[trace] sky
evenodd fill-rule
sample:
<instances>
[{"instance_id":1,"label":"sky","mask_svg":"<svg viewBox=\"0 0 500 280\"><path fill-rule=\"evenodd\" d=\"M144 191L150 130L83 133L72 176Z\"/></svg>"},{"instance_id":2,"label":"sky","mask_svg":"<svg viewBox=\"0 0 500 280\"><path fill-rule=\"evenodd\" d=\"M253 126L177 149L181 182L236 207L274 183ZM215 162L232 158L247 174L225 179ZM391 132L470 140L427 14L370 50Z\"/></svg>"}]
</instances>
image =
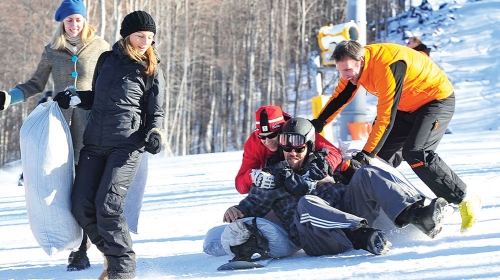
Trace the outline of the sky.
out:
<instances>
[{"instance_id":1,"label":"sky","mask_svg":"<svg viewBox=\"0 0 500 280\"><path fill-rule=\"evenodd\" d=\"M428 1L432 3L448 3L444 8L426 12L427 22L419 26L417 18L406 18L389 26L391 30L396 29L395 25L404 24L413 35L419 35L427 45L432 47L431 58L443 68L455 86L456 112L449 126L453 133L445 135L436 151L468 186L468 191L482 196L483 207L477 223L467 232L460 233L460 216L458 212L447 214L442 232L434 239L430 239L410 225L405 229L386 232L394 246L386 255L376 256L362 250L353 250L339 255L310 257L300 251L289 257L273 261L266 268L238 271L217 271L217 267L228 261L230 256L213 257L202 252L204 236L208 230L222 224L223 214L227 208L236 204L244 197L235 190L234 179L241 162L242 151L174 157L149 156L149 172L137 234L132 234L134 249L137 255L137 279L262 279L500 279L500 191L498 184L500 177L500 77L500 0L486 1ZM66 272L68 251L63 251L51 256L47 255L34 238L27 218L24 187L16 186L21 169L20 164L0 169L0 279L96 279L102 271L102 255L93 245L88 252L92 268L75 272ZM426 188L404 162L399 169L416 188ZM389 33L389 42L404 44L401 33ZM361 148L364 141L350 141L351 148ZM373 108L376 101L369 99Z\"/></svg>"}]
</instances>

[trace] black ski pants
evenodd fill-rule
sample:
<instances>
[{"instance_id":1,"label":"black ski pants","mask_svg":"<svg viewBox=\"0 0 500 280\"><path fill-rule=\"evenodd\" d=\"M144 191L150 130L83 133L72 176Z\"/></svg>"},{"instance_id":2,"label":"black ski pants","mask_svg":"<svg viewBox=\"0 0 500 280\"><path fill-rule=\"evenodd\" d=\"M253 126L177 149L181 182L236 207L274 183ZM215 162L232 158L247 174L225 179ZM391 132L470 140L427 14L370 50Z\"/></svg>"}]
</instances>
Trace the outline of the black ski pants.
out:
<instances>
[{"instance_id":1,"label":"black ski pants","mask_svg":"<svg viewBox=\"0 0 500 280\"><path fill-rule=\"evenodd\" d=\"M402 156L419 178L439 197L445 198L448 202L457 204L461 202L466 193L467 186L450 168L438 155L435 151L440 141L444 135L455 110L455 97L453 93L451 96L445 99L432 101L424 105L412 113L397 111L394 125L386 140L377 155L388 162L402 147Z\"/></svg>"},{"instance_id":2,"label":"black ski pants","mask_svg":"<svg viewBox=\"0 0 500 280\"><path fill-rule=\"evenodd\" d=\"M143 153L135 147L108 147L84 146L81 152L71 197L72 203L72 213L77 221L87 233L91 241L104 255L108 262L108 279L132 278L136 276L136 264L135 253L132 248L132 242L123 210L127 192L136 174Z\"/></svg>"}]
</instances>

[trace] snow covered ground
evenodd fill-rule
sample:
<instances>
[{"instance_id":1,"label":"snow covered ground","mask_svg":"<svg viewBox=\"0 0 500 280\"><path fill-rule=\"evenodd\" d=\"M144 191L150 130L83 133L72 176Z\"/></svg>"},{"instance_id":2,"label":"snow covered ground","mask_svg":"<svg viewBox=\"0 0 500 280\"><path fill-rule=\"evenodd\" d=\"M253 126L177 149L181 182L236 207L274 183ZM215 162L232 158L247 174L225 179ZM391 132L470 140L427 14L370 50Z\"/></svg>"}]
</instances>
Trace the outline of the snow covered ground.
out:
<instances>
[{"instance_id":1,"label":"snow covered ground","mask_svg":"<svg viewBox=\"0 0 500 280\"><path fill-rule=\"evenodd\" d=\"M228 260L228 256L214 257L203 254L202 246L205 233L211 228L222 224L222 216L225 210L243 198L234 188L234 178L241 161L242 151L168 158L159 156L150 157L148 181L139 224L139 234L132 235L137 256L137 274L140 279L282 279L500 279L500 189L498 185L500 178L500 77L500 0L474 2L452 1L444 8L431 13L425 26L418 24L414 18L403 19L413 34L422 36L427 46L435 46L430 55L446 72L456 87L457 109L450 126L454 134L446 134L437 151L453 170L468 184L469 190L482 196L483 208L477 224L468 233L460 233L460 216L457 212L446 218L444 230L433 240L419 233L410 234L406 231L388 233L394 247L388 254L376 257L360 249L334 256L308 257L301 251L288 258L273 261L267 268L242 271L224 272L216 271L217 267ZM32 234L27 219L23 187L16 186L21 166L0 170L0 279L96 279L102 271L102 256L93 245L89 251L92 268L77 272L66 272L68 252L62 252L50 257L39 247ZM407 165L403 164L399 169L416 186L423 185ZM403 44L401 34L391 34L390 41ZM352 147L362 147L360 141L351 143Z\"/></svg>"}]
</instances>

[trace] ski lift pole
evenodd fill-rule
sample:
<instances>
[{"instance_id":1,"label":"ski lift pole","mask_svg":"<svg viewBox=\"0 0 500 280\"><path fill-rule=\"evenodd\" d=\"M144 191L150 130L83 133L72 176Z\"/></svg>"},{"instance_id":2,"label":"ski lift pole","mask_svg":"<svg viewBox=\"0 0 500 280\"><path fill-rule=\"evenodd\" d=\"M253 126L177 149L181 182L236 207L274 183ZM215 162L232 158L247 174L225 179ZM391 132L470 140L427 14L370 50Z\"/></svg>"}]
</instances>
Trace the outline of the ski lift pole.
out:
<instances>
[{"instance_id":1,"label":"ski lift pole","mask_svg":"<svg viewBox=\"0 0 500 280\"><path fill-rule=\"evenodd\" d=\"M340 115L340 138L343 140L353 140L353 138L357 139L359 134L366 135L366 131L349 131L349 126L356 127L366 127L361 125L366 125L366 90L359 88L354 98L343 110ZM347 20L354 21L357 25L360 32L359 36L356 40L363 45L366 45L366 0L348 0L347 9Z\"/></svg>"}]
</instances>

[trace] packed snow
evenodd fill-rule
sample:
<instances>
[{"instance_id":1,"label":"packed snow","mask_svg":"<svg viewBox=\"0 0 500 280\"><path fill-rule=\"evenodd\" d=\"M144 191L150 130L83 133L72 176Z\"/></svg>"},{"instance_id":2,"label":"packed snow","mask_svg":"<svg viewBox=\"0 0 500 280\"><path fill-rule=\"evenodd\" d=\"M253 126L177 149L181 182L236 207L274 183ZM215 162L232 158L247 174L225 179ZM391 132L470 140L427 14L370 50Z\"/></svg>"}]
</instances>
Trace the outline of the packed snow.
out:
<instances>
[{"instance_id":1,"label":"packed snow","mask_svg":"<svg viewBox=\"0 0 500 280\"><path fill-rule=\"evenodd\" d=\"M273 261L265 268L238 271L217 271L217 267L229 260L229 256L213 257L202 252L204 236L209 229L221 225L224 211L239 202L244 196L238 193L234 186L234 178L241 163L242 151L174 157L149 156L149 174L137 234L132 234L137 260L137 279L284 279L496 279L500 278L500 171L500 32L500 0L485 1L433 1L440 4L449 3L442 8L426 12L427 21L422 25L418 23L418 18L407 17L400 20L412 34L421 36L425 44L432 48L431 58L445 70L456 89L456 111L450 126L452 134L446 134L436 151L468 186L469 191L481 195L483 206L478 222L467 232L460 233L460 215L457 211L447 216L443 230L434 240L422 234L408 234L405 230L388 232L393 247L386 255L376 256L360 249L332 256L310 257L300 251L289 257ZM68 250L49 257L35 241L28 222L23 188L16 185L21 170L20 164L0 169L0 279L96 279L102 271L103 257L93 245L88 252L92 267L82 271L66 272ZM417 187L424 185L405 163L398 169ZM405 44L401 33L390 33L389 42ZM351 147L362 147L362 141L351 141Z\"/></svg>"}]
</instances>

